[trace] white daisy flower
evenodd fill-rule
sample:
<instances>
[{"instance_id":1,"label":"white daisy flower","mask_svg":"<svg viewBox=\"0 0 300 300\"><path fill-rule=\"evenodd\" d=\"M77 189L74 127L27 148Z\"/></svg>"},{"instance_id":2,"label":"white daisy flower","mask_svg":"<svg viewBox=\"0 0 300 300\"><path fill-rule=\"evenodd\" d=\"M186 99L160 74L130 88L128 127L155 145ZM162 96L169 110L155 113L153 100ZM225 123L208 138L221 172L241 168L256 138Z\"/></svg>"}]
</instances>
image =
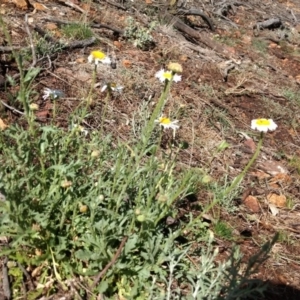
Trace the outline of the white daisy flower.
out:
<instances>
[{"instance_id":1,"label":"white daisy flower","mask_svg":"<svg viewBox=\"0 0 300 300\"><path fill-rule=\"evenodd\" d=\"M162 69L156 73L155 76L157 78L162 82L165 82L167 79L168 81L173 80L174 82L178 82L181 81L181 75L174 74L174 76L172 72L173 71L166 71L163 69Z\"/></svg>"},{"instance_id":2,"label":"white daisy flower","mask_svg":"<svg viewBox=\"0 0 300 300\"><path fill-rule=\"evenodd\" d=\"M174 131L178 129L179 127L179 125L177 125L178 121L178 120L171 121L169 118L163 116L159 118L160 119L155 120L155 123L157 123L165 129L173 129Z\"/></svg>"},{"instance_id":3,"label":"white daisy flower","mask_svg":"<svg viewBox=\"0 0 300 300\"><path fill-rule=\"evenodd\" d=\"M124 87L122 86L120 86L114 83L110 83L106 84L101 88L101 92L103 92L108 88L109 88L113 91L120 92L122 91Z\"/></svg>"},{"instance_id":4,"label":"white daisy flower","mask_svg":"<svg viewBox=\"0 0 300 300\"><path fill-rule=\"evenodd\" d=\"M95 62L95 65L98 65L99 63L100 62L104 64L111 64L111 60L107 55L100 51L92 51L88 57L88 62L91 63Z\"/></svg>"},{"instance_id":5,"label":"white daisy flower","mask_svg":"<svg viewBox=\"0 0 300 300\"><path fill-rule=\"evenodd\" d=\"M255 119L251 121L251 129L260 131L261 132L273 131L278 127L276 123L271 119L267 119L261 118L263 119Z\"/></svg>"},{"instance_id":6,"label":"white daisy flower","mask_svg":"<svg viewBox=\"0 0 300 300\"><path fill-rule=\"evenodd\" d=\"M64 96L64 93L62 91L54 89L45 88L43 92L44 92L44 94L42 98L44 99L42 100L45 100L50 97L52 99L56 99L60 98Z\"/></svg>"},{"instance_id":7,"label":"white daisy flower","mask_svg":"<svg viewBox=\"0 0 300 300\"><path fill-rule=\"evenodd\" d=\"M88 134L88 131L82 126L77 124L73 124L71 127L71 129L76 130L81 133L85 136L89 135Z\"/></svg>"}]
</instances>

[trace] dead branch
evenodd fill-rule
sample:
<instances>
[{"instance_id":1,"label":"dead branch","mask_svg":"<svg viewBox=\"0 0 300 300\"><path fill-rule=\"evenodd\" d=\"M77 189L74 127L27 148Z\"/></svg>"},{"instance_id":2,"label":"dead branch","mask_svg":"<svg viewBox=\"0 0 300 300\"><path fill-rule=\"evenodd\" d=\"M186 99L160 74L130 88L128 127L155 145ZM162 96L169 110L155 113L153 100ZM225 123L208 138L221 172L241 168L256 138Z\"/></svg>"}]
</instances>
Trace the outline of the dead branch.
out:
<instances>
[{"instance_id":1,"label":"dead branch","mask_svg":"<svg viewBox=\"0 0 300 300\"><path fill-rule=\"evenodd\" d=\"M29 38L30 45L32 56L33 62L32 60L31 68L33 68L36 64L37 60L36 58L35 45L34 47L32 36L29 28L28 21L28 16L29 15L25 14L25 28Z\"/></svg>"},{"instance_id":2,"label":"dead branch","mask_svg":"<svg viewBox=\"0 0 300 300\"><path fill-rule=\"evenodd\" d=\"M2 46L4 47L0 47L0 53L9 53L14 51L15 50L19 50L24 47L18 46Z\"/></svg>"},{"instance_id":3,"label":"dead branch","mask_svg":"<svg viewBox=\"0 0 300 300\"><path fill-rule=\"evenodd\" d=\"M209 48L212 49L218 53L228 58L233 55L228 54L228 48L225 46L211 39L209 35L205 32L199 32L187 25L179 18L166 12L163 16L167 22L173 26L175 28L182 32L188 36L197 40L201 43L202 43Z\"/></svg>"},{"instance_id":4,"label":"dead branch","mask_svg":"<svg viewBox=\"0 0 300 300\"><path fill-rule=\"evenodd\" d=\"M64 1L65 0L57 0L58 2L70 7L84 14L88 13L87 12L81 8L79 6L68 0Z\"/></svg>"},{"instance_id":5,"label":"dead branch","mask_svg":"<svg viewBox=\"0 0 300 300\"><path fill-rule=\"evenodd\" d=\"M94 289L97 284L105 274L110 267L114 264L120 255L125 244L128 238L128 236L124 236L116 253L112 259L105 267L97 276L94 281L91 287L91 289Z\"/></svg>"},{"instance_id":6,"label":"dead branch","mask_svg":"<svg viewBox=\"0 0 300 300\"><path fill-rule=\"evenodd\" d=\"M69 49L82 48L87 47L95 43L96 39L95 37L91 37L93 38L77 41L72 42L66 45L64 45L63 44L62 49L66 50L67 49Z\"/></svg>"},{"instance_id":7,"label":"dead branch","mask_svg":"<svg viewBox=\"0 0 300 300\"><path fill-rule=\"evenodd\" d=\"M199 10L195 9L186 10L184 9L179 9L178 11L177 9L176 15L189 15L200 16L207 24L211 30L212 31L216 30L215 29L214 25L211 19L203 12Z\"/></svg>"},{"instance_id":8,"label":"dead branch","mask_svg":"<svg viewBox=\"0 0 300 300\"><path fill-rule=\"evenodd\" d=\"M253 29L261 30L264 29L273 29L278 28L282 26L282 22L280 18L273 18L262 22L257 22L253 27Z\"/></svg>"},{"instance_id":9,"label":"dead branch","mask_svg":"<svg viewBox=\"0 0 300 300\"><path fill-rule=\"evenodd\" d=\"M12 113L17 113L21 115L24 115L25 113L20 111L13 107L8 105L9 104L7 104L2 100L0 100L0 101L2 104L4 106L9 109Z\"/></svg>"},{"instance_id":10,"label":"dead branch","mask_svg":"<svg viewBox=\"0 0 300 300\"><path fill-rule=\"evenodd\" d=\"M126 8L120 4L109 0L106 0L104 1L111 5L123 10L126 10Z\"/></svg>"},{"instance_id":11,"label":"dead branch","mask_svg":"<svg viewBox=\"0 0 300 300\"><path fill-rule=\"evenodd\" d=\"M235 15L236 11L236 10L233 3L226 3L220 7L216 12L217 15L222 17L224 16L226 17L229 13L231 9Z\"/></svg>"},{"instance_id":12,"label":"dead branch","mask_svg":"<svg viewBox=\"0 0 300 300\"><path fill-rule=\"evenodd\" d=\"M114 32L115 33L117 33L121 35L124 35L124 30L119 29L105 24L96 23L94 24L89 25L93 28L103 28L108 29Z\"/></svg>"},{"instance_id":13,"label":"dead branch","mask_svg":"<svg viewBox=\"0 0 300 300\"><path fill-rule=\"evenodd\" d=\"M3 278L2 279L3 291L6 298L10 300L12 296L12 294L10 286L9 278L8 273L8 269L7 265L8 259L6 256L3 262L2 273Z\"/></svg>"}]
</instances>

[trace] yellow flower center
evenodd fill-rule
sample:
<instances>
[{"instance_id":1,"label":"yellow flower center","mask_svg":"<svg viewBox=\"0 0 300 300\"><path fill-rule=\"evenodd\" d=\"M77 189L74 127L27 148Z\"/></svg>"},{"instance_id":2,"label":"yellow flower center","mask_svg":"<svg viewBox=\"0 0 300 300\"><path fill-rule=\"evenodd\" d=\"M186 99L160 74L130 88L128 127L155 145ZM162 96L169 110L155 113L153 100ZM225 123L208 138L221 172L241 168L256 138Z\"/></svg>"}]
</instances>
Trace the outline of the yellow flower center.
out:
<instances>
[{"instance_id":1,"label":"yellow flower center","mask_svg":"<svg viewBox=\"0 0 300 300\"><path fill-rule=\"evenodd\" d=\"M99 51L92 51L91 54L94 58L95 59L103 60L106 56L103 52Z\"/></svg>"},{"instance_id":2,"label":"yellow flower center","mask_svg":"<svg viewBox=\"0 0 300 300\"><path fill-rule=\"evenodd\" d=\"M161 118L160 119L160 123L163 124L167 125L171 123L171 120L169 118L163 117Z\"/></svg>"},{"instance_id":3,"label":"yellow flower center","mask_svg":"<svg viewBox=\"0 0 300 300\"><path fill-rule=\"evenodd\" d=\"M267 119L258 119L257 121L256 119L256 124L259 126L270 126L271 124L271 122Z\"/></svg>"},{"instance_id":4,"label":"yellow flower center","mask_svg":"<svg viewBox=\"0 0 300 300\"><path fill-rule=\"evenodd\" d=\"M164 72L163 77L166 79L171 80L172 77L172 73L170 72Z\"/></svg>"}]
</instances>

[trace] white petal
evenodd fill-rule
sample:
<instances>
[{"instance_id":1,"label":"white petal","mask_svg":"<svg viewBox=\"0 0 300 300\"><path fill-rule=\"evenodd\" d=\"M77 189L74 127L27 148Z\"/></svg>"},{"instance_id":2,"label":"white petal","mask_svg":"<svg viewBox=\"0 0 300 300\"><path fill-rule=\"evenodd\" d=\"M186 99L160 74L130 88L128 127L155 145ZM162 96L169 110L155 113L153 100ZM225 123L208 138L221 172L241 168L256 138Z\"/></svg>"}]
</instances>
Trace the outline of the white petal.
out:
<instances>
[{"instance_id":1,"label":"white petal","mask_svg":"<svg viewBox=\"0 0 300 300\"><path fill-rule=\"evenodd\" d=\"M269 130L273 131L274 130L279 126L271 119L269 120L271 123L269 127Z\"/></svg>"},{"instance_id":2,"label":"white petal","mask_svg":"<svg viewBox=\"0 0 300 300\"><path fill-rule=\"evenodd\" d=\"M251 128L252 130L256 130L256 120L252 120L251 123Z\"/></svg>"},{"instance_id":3,"label":"white petal","mask_svg":"<svg viewBox=\"0 0 300 300\"><path fill-rule=\"evenodd\" d=\"M110 58L106 56L105 58L100 61L104 64L111 64L111 62Z\"/></svg>"},{"instance_id":4,"label":"white petal","mask_svg":"<svg viewBox=\"0 0 300 300\"><path fill-rule=\"evenodd\" d=\"M164 76L163 76L165 72L164 69L162 69L156 73L155 76L157 78L163 83L165 80Z\"/></svg>"},{"instance_id":5,"label":"white petal","mask_svg":"<svg viewBox=\"0 0 300 300\"><path fill-rule=\"evenodd\" d=\"M164 69L159 70L161 71L156 72L155 77L157 78L161 78L164 72Z\"/></svg>"},{"instance_id":6,"label":"white petal","mask_svg":"<svg viewBox=\"0 0 300 300\"><path fill-rule=\"evenodd\" d=\"M88 58L88 62L91 63L92 63L94 59L93 55L89 55Z\"/></svg>"},{"instance_id":7,"label":"white petal","mask_svg":"<svg viewBox=\"0 0 300 300\"><path fill-rule=\"evenodd\" d=\"M101 88L101 92L103 92L107 89L107 85L105 85Z\"/></svg>"},{"instance_id":8,"label":"white petal","mask_svg":"<svg viewBox=\"0 0 300 300\"><path fill-rule=\"evenodd\" d=\"M173 81L176 82L182 81L181 80L181 75L179 75L175 74L173 77Z\"/></svg>"}]
</instances>

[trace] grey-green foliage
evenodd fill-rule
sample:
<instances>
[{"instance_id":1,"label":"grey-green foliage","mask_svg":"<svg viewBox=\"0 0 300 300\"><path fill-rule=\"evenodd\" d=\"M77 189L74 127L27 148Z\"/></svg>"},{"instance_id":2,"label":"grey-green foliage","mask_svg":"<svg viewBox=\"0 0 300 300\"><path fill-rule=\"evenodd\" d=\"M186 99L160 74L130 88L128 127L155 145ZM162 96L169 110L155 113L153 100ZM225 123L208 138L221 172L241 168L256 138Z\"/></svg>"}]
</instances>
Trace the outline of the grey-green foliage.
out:
<instances>
[{"instance_id":1,"label":"grey-green foliage","mask_svg":"<svg viewBox=\"0 0 300 300\"><path fill-rule=\"evenodd\" d=\"M0 229L10 240L10 247L1 249L11 260L15 260L25 265L38 266L42 262L48 262L48 267L40 278L40 283L45 283L50 272L58 281L80 275L85 279L85 284L89 288L90 276L98 274L111 260L124 237L129 237L121 255L97 285L95 292L102 293L111 299L115 294L130 299L237 299L241 295L252 295L258 288L248 284L253 267L259 256L254 259L244 274L240 274L241 256L238 252L234 252L232 258L222 263L215 263L219 251L213 245L213 234L207 238L202 234L203 245L197 267L192 263L187 255L194 255L189 244L178 244L177 238L184 235L184 224L170 229L163 220L169 216L174 218L176 214L175 201L193 192L197 177L191 172L173 175L171 166L167 172L161 169L156 156L144 156L141 160L134 148L122 144L114 145L108 137L104 138L100 133L90 133L88 138L75 129L68 131L51 126L44 126L31 131L12 125L8 130L0 132L1 167L0 172L0 191L6 196L6 201L0 201ZM190 215L190 224L186 224L190 229L195 221ZM199 229L203 231L202 226L198 219ZM40 255L34 253L39 249ZM180 286L186 287L183 291Z\"/></svg>"},{"instance_id":2,"label":"grey-green foliage","mask_svg":"<svg viewBox=\"0 0 300 300\"><path fill-rule=\"evenodd\" d=\"M100 133L91 134L89 140L77 130L66 131L52 126L45 126L32 131L13 126L0 134L1 167L0 172L0 190L6 197L6 201L1 203L0 228L11 240L11 248L4 251L13 259L37 266L41 260L53 263L52 252L55 260L59 262L57 269L62 279L75 274L79 274L88 276L98 274L111 259L124 236L129 237L122 256L97 288L109 295L123 289L134 297L146 289L145 284L150 283L149 278L156 274L161 282L167 272L161 266L166 261L165 253L172 252L175 247L174 240L177 235L172 232L167 233L164 219L177 213L172 204L192 191L195 178L191 171L175 177L170 169L166 172L159 168L159 162L154 156L146 157L139 163L137 153L125 145L113 145L108 138L104 140ZM42 257L33 256L35 249L41 249ZM157 193L164 193L162 200L157 199ZM84 205L88 206L86 212L80 210ZM97 148L99 156L91 154ZM125 287L118 287L124 283Z\"/></svg>"},{"instance_id":3,"label":"grey-green foliage","mask_svg":"<svg viewBox=\"0 0 300 300\"><path fill-rule=\"evenodd\" d=\"M187 277L192 286L192 290L185 299L210 300L219 300L224 299L228 300L239 299L256 299L260 296L262 296L267 286L261 281L251 278L257 271L259 266L266 260L271 249L278 237L276 234L273 240L264 244L259 252L249 258L247 265L242 260L243 256L237 247L233 247L231 254L228 259L217 263L216 262L219 252L217 247L213 247L213 236L211 233L207 243L207 247L203 247L201 251L200 258L197 265L193 264L187 273Z\"/></svg>"},{"instance_id":4,"label":"grey-green foliage","mask_svg":"<svg viewBox=\"0 0 300 300\"><path fill-rule=\"evenodd\" d=\"M134 45L134 46L139 48L144 49L150 46L154 41L153 37L152 37L151 33L156 26L157 26L157 22L153 21L151 22L147 28L143 26L139 23L135 21L132 17L127 18L127 22L125 30L125 37L131 41Z\"/></svg>"},{"instance_id":5,"label":"grey-green foliage","mask_svg":"<svg viewBox=\"0 0 300 300\"><path fill-rule=\"evenodd\" d=\"M45 38L41 38L37 40L36 45L36 53L38 57L40 57L48 55L52 55L63 50L63 44L59 43L54 43L49 41Z\"/></svg>"}]
</instances>

